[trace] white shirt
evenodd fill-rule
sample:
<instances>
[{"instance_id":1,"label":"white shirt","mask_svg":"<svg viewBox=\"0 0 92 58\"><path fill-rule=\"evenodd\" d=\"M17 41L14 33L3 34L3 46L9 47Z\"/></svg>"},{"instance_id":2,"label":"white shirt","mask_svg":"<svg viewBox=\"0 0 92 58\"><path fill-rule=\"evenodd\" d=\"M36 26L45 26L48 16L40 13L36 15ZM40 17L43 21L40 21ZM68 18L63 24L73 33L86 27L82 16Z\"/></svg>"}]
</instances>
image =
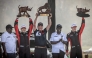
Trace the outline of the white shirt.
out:
<instances>
[{"instance_id":1,"label":"white shirt","mask_svg":"<svg viewBox=\"0 0 92 58\"><path fill-rule=\"evenodd\" d=\"M52 53L60 53L60 51L61 49L64 53L65 51L65 44L64 44L61 42L60 42L56 44L52 44ZM61 38L62 36L62 40L67 41L66 36L66 35L61 32L61 34L57 34L57 32L53 32L55 33L52 33L50 40L51 41L59 41Z\"/></svg>"},{"instance_id":2,"label":"white shirt","mask_svg":"<svg viewBox=\"0 0 92 58\"><path fill-rule=\"evenodd\" d=\"M5 32L2 34L1 41L2 42L6 43L5 44L6 52L9 53L16 53L16 39L17 41L16 36L14 33L9 34L11 33Z\"/></svg>"}]
</instances>

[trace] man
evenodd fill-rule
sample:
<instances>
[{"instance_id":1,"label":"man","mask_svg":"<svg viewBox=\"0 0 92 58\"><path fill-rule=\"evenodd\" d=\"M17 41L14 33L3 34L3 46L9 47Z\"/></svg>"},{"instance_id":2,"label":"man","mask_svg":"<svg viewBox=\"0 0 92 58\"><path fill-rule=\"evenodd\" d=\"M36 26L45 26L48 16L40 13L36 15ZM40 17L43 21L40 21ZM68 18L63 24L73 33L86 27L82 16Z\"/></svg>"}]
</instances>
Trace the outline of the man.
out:
<instances>
[{"instance_id":1,"label":"man","mask_svg":"<svg viewBox=\"0 0 92 58\"><path fill-rule=\"evenodd\" d=\"M53 58L64 58L65 52L65 46L67 43L66 35L65 34L61 32L62 26L63 25L58 24L56 27L56 29L57 31L51 34L50 43L51 41L52 47L52 52Z\"/></svg>"},{"instance_id":2,"label":"man","mask_svg":"<svg viewBox=\"0 0 92 58\"><path fill-rule=\"evenodd\" d=\"M70 33L67 34L68 43L67 44L67 51L66 49L67 53L68 54L69 54L68 51L68 46L69 40L71 45L70 58L77 58L75 57L79 58L82 58L82 54L81 43L81 35L83 31L85 24L85 20L86 19L82 18L82 21L80 29L77 31L76 30L77 27L76 24L72 24L71 29L72 29Z\"/></svg>"},{"instance_id":3,"label":"man","mask_svg":"<svg viewBox=\"0 0 92 58\"><path fill-rule=\"evenodd\" d=\"M1 41L0 43L0 58L2 58L2 52L1 45Z\"/></svg>"},{"instance_id":4,"label":"man","mask_svg":"<svg viewBox=\"0 0 92 58\"><path fill-rule=\"evenodd\" d=\"M38 26L38 31L36 27L36 23L38 15L37 13L36 15L36 19L35 17L33 29L35 37L35 58L47 58L47 54L46 41L46 34L47 32L50 28L52 23L51 20L52 15L50 13L50 16L48 16L48 24L46 28L44 30L43 27L43 23L41 22L39 22L37 28Z\"/></svg>"},{"instance_id":5,"label":"man","mask_svg":"<svg viewBox=\"0 0 92 58\"><path fill-rule=\"evenodd\" d=\"M13 32L12 34L12 28L13 28L9 23L6 27L6 32L3 33L1 39L2 44L4 52L4 55L8 57L6 58L16 58L16 36Z\"/></svg>"},{"instance_id":6,"label":"man","mask_svg":"<svg viewBox=\"0 0 92 58\"><path fill-rule=\"evenodd\" d=\"M32 31L33 27L33 23L31 18L29 18L29 28L27 32L26 30L26 26L23 24L21 27L21 32L19 31L18 26L18 17L15 21L14 26L18 40L19 54L19 58L30 58L30 35Z\"/></svg>"}]
</instances>

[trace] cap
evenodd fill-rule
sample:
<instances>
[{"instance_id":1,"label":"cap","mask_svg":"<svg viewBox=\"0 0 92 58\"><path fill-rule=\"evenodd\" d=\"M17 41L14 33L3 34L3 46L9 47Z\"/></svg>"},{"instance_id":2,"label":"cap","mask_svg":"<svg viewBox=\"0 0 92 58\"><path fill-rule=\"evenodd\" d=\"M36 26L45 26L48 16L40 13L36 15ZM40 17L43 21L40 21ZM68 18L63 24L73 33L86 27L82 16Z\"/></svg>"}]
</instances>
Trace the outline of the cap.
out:
<instances>
[{"instance_id":1,"label":"cap","mask_svg":"<svg viewBox=\"0 0 92 58\"><path fill-rule=\"evenodd\" d=\"M61 24L57 24L56 28L62 28L62 25Z\"/></svg>"},{"instance_id":2,"label":"cap","mask_svg":"<svg viewBox=\"0 0 92 58\"><path fill-rule=\"evenodd\" d=\"M7 26L6 24L6 29L13 28L12 25L8 24Z\"/></svg>"},{"instance_id":3,"label":"cap","mask_svg":"<svg viewBox=\"0 0 92 58\"><path fill-rule=\"evenodd\" d=\"M76 27L78 26L74 23L70 26L72 27Z\"/></svg>"},{"instance_id":4,"label":"cap","mask_svg":"<svg viewBox=\"0 0 92 58\"><path fill-rule=\"evenodd\" d=\"M38 26L43 26L43 24L44 23L40 22L39 21Z\"/></svg>"},{"instance_id":5,"label":"cap","mask_svg":"<svg viewBox=\"0 0 92 58\"><path fill-rule=\"evenodd\" d=\"M22 23L21 28L25 27L26 29L26 25L24 23L23 25Z\"/></svg>"}]
</instances>

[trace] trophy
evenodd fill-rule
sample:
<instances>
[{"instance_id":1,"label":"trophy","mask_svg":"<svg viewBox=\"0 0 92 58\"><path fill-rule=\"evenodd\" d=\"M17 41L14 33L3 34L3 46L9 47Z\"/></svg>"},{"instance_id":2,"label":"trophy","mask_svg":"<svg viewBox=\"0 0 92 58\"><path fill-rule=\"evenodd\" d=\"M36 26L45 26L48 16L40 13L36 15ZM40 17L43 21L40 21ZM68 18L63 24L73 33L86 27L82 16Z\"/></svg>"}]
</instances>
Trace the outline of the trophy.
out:
<instances>
[{"instance_id":1,"label":"trophy","mask_svg":"<svg viewBox=\"0 0 92 58\"><path fill-rule=\"evenodd\" d=\"M77 8L77 7L76 5L77 11L79 13L75 14L80 17L90 17L90 15L86 13L90 11L90 9L86 9L86 6L84 10L84 8Z\"/></svg>"},{"instance_id":2,"label":"trophy","mask_svg":"<svg viewBox=\"0 0 92 58\"><path fill-rule=\"evenodd\" d=\"M38 11L38 15L41 16L49 16L49 15L51 11L50 5L47 3L44 4L46 5L39 7L37 11ZM42 10L46 9L45 10L45 11Z\"/></svg>"},{"instance_id":3,"label":"trophy","mask_svg":"<svg viewBox=\"0 0 92 58\"><path fill-rule=\"evenodd\" d=\"M31 11L33 7L31 8L27 7L29 6L21 7L20 8L20 4L18 7L19 11L19 15L18 13L17 17L27 16L25 17L30 17L30 16L27 11Z\"/></svg>"}]
</instances>

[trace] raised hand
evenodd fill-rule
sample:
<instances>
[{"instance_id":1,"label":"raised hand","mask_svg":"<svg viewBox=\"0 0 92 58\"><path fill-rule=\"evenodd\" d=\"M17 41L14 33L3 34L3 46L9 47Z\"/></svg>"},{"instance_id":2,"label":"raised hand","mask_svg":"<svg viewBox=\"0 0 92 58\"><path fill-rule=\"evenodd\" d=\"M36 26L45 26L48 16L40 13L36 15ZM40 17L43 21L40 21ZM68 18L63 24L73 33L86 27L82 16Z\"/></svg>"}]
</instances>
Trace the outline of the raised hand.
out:
<instances>
[{"instance_id":1,"label":"raised hand","mask_svg":"<svg viewBox=\"0 0 92 58\"><path fill-rule=\"evenodd\" d=\"M38 13L36 13L36 17L38 17Z\"/></svg>"},{"instance_id":2,"label":"raised hand","mask_svg":"<svg viewBox=\"0 0 92 58\"><path fill-rule=\"evenodd\" d=\"M52 17L52 13L50 13L48 17L50 20Z\"/></svg>"}]
</instances>

